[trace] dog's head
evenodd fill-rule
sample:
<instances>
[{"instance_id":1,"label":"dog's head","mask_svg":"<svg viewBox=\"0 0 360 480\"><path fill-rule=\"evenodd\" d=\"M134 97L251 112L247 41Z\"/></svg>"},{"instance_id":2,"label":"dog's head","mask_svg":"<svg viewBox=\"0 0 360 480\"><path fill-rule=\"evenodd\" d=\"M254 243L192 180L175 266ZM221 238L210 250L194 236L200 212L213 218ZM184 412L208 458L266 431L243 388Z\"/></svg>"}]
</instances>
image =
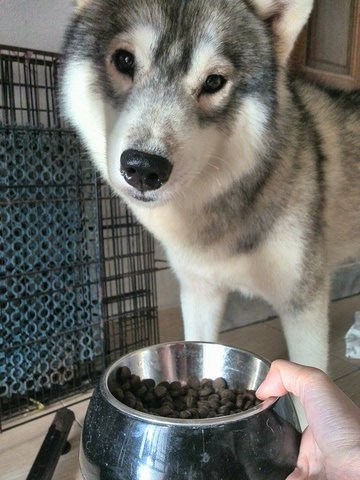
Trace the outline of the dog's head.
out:
<instances>
[{"instance_id":1,"label":"dog's head","mask_svg":"<svg viewBox=\"0 0 360 480\"><path fill-rule=\"evenodd\" d=\"M312 0L77 0L78 9L68 30L65 43L65 61L62 85L65 113L79 131L103 177L129 201L155 205L182 196L186 198L188 190L202 192L204 185L215 193L242 175L250 172L266 145L264 138L276 108L278 68L284 66L296 38L311 10Z\"/></svg>"}]
</instances>

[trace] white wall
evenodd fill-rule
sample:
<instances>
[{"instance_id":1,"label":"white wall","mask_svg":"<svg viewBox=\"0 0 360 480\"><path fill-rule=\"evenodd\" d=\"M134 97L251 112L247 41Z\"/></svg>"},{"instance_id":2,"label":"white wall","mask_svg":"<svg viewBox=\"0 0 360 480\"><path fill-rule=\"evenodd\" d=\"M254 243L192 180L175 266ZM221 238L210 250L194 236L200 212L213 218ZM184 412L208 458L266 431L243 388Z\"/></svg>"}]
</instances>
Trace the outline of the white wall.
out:
<instances>
[{"instance_id":1,"label":"white wall","mask_svg":"<svg viewBox=\"0 0 360 480\"><path fill-rule=\"evenodd\" d=\"M28 47L34 49L45 50L51 52L60 52L62 43L63 34L69 18L74 7L71 0L0 0L0 44L6 44L19 47Z\"/></svg>"},{"instance_id":2,"label":"white wall","mask_svg":"<svg viewBox=\"0 0 360 480\"><path fill-rule=\"evenodd\" d=\"M56 53L61 52L62 40L67 23L74 7L71 0L0 0L0 44L47 51ZM159 309L170 308L179 306L179 292L177 280L170 270L158 272L157 278L158 298ZM165 258L159 245L157 246L157 258Z\"/></svg>"}]
</instances>

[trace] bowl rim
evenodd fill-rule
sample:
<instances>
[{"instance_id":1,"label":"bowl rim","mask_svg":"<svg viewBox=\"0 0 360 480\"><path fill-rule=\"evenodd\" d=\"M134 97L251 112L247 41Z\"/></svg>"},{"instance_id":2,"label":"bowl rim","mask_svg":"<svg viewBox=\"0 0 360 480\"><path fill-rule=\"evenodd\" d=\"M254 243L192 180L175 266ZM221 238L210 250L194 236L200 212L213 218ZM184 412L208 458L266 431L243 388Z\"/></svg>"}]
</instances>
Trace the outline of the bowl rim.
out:
<instances>
[{"instance_id":1,"label":"bowl rim","mask_svg":"<svg viewBox=\"0 0 360 480\"><path fill-rule=\"evenodd\" d=\"M270 397L266 399L259 404L243 412L219 417L200 419L185 419L162 417L139 411L129 407L115 398L108 386L108 380L110 375L116 367L122 363L126 358L138 353L154 348L164 347L174 345L194 344L203 345L215 345L246 353L260 360L270 367L271 363L267 359L248 350L230 345L214 342L184 341L173 341L160 343L141 348L128 353L113 362L105 371L100 380L99 385L101 392L109 403L119 411L129 416L133 419L147 423L165 426L190 427L210 427L224 425L222 426L245 420L262 412L268 409L276 403L280 397Z\"/></svg>"}]
</instances>

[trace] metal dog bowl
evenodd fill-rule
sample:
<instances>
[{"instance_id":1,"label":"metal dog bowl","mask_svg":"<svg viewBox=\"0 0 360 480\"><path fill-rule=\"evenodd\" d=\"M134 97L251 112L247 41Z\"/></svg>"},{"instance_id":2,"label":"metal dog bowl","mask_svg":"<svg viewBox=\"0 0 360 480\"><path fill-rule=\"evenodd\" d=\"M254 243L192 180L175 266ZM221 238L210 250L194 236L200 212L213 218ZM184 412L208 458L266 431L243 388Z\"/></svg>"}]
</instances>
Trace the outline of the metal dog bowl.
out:
<instances>
[{"instance_id":1,"label":"metal dog bowl","mask_svg":"<svg viewBox=\"0 0 360 480\"><path fill-rule=\"evenodd\" d=\"M269 399L242 413L216 418L184 420L159 417L136 411L119 402L110 392L111 386L115 381L116 370L121 366L128 366L132 372L143 378L152 378L157 382L164 380L186 382L189 377L195 375L202 378L224 377L233 388L242 387L254 390L259 386L269 370L269 362L247 351L214 343L177 342L157 345L139 350L123 357L110 366L103 376L90 401L83 428L80 452L80 466L84 480L284 480L295 468L300 442L300 427L293 404L289 396Z\"/></svg>"}]
</instances>

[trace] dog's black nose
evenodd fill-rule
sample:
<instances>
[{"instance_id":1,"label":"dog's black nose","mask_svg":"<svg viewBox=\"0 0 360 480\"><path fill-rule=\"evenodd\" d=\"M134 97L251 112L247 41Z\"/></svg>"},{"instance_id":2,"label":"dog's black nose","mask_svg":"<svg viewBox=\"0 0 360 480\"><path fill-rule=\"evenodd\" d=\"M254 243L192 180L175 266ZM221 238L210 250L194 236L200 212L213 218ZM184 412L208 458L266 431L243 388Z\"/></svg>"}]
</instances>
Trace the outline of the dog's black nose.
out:
<instances>
[{"instance_id":1,"label":"dog's black nose","mask_svg":"<svg viewBox=\"0 0 360 480\"><path fill-rule=\"evenodd\" d=\"M139 151L134 149L130 149L123 152L121 156L121 172L128 184L141 191L147 191L159 189L164 184L168 181L172 170L172 164L164 157Z\"/></svg>"}]
</instances>

